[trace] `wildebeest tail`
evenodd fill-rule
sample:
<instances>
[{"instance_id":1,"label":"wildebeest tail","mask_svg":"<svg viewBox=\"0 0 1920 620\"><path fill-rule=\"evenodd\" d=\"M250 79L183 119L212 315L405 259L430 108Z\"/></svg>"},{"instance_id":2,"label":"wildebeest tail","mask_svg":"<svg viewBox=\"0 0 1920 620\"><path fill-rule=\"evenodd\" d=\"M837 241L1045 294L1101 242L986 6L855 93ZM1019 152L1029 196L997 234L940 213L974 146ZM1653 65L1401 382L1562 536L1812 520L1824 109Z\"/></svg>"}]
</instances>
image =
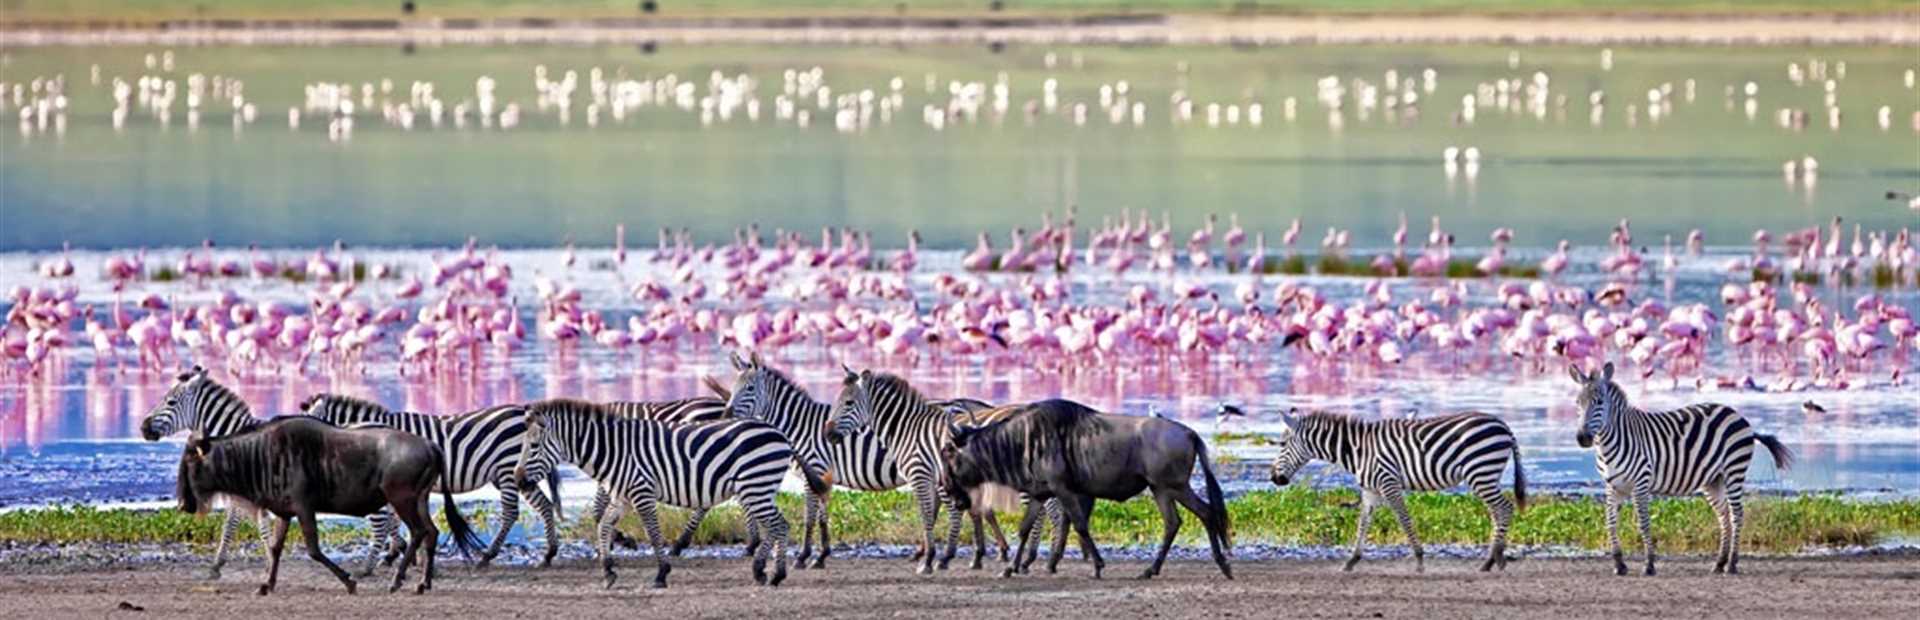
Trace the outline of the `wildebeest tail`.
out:
<instances>
[{"instance_id":1,"label":"wildebeest tail","mask_svg":"<svg viewBox=\"0 0 1920 620\"><path fill-rule=\"evenodd\" d=\"M1205 442L1198 433L1188 430L1189 434L1195 447L1196 455L1203 473L1207 496L1207 501L1212 513L1210 528L1216 528L1220 533L1223 551L1230 554L1232 546L1231 539L1230 519L1221 487L1211 467L1211 462Z\"/></svg>"},{"instance_id":2,"label":"wildebeest tail","mask_svg":"<svg viewBox=\"0 0 1920 620\"><path fill-rule=\"evenodd\" d=\"M1767 447L1779 470L1790 469L1795 459L1790 449L1777 439L1774 435L1754 433L1755 439Z\"/></svg>"},{"instance_id":3,"label":"wildebeest tail","mask_svg":"<svg viewBox=\"0 0 1920 620\"><path fill-rule=\"evenodd\" d=\"M442 480L437 482L442 491L445 517L448 524L450 536L465 558L470 559L474 550L479 549L483 543L459 510L451 491L451 484L446 484ZM435 450L436 462L440 464L438 478L445 478L448 468L443 454L436 446Z\"/></svg>"},{"instance_id":4,"label":"wildebeest tail","mask_svg":"<svg viewBox=\"0 0 1920 620\"><path fill-rule=\"evenodd\" d=\"M1527 505L1526 481L1521 460L1521 453L1519 445L1516 440L1511 448L1511 461L1514 471L1514 485L1515 501L1517 505L1517 511L1524 511Z\"/></svg>"}]
</instances>

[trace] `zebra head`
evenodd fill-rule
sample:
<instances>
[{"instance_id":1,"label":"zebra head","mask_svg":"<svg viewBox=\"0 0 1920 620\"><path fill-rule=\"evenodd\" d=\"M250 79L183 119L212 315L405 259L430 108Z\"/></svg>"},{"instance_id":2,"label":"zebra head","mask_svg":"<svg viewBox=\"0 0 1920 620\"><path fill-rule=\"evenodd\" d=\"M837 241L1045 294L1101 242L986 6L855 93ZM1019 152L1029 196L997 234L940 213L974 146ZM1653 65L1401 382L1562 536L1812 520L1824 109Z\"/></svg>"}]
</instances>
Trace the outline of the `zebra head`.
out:
<instances>
[{"instance_id":1,"label":"zebra head","mask_svg":"<svg viewBox=\"0 0 1920 620\"><path fill-rule=\"evenodd\" d=\"M1576 436L1577 444L1584 448L1592 446L1595 439L1610 425L1614 414L1626 405L1626 398L1620 387L1611 380L1613 376L1613 364L1609 362L1598 372L1590 374L1583 373L1578 366L1569 366L1570 377L1582 387L1576 402L1582 413L1581 427Z\"/></svg>"},{"instance_id":2,"label":"zebra head","mask_svg":"<svg viewBox=\"0 0 1920 620\"><path fill-rule=\"evenodd\" d=\"M768 421L774 399L770 395L773 382L778 379L777 374L762 363L756 352L745 360L736 353L730 355L730 360L737 374L727 404L728 414L733 417Z\"/></svg>"},{"instance_id":3,"label":"zebra head","mask_svg":"<svg viewBox=\"0 0 1920 620\"><path fill-rule=\"evenodd\" d=\"M1308 442L1304 439L1296 409L1281 415L1281 429L1276 440L1279 446L1270 473L1270 479L1276 486L1286 486L1300 469L1314 458Z\"/></svg>"},{"instance_id":4,"label":"zebra head","mask_svg":"<svg viewBox=\"0 0 1920 620\"><path fill-rule=\"evenodd\" d=\"M845 438L871 426L873 418L873 401L870 389L872 382L872 370L864 370L858 373L843 365L846 375L843 382L843 388L830 417L831 423L827 435L828 442L838 444Z\"/></svg>"},{"instance_id":5,"label":"zebra head","mask_svg":"<svg viewBox=\"0 0 1920 620\"><path fill-rule=\"evenodd\" d=\"M543 462L551 458L558 458L573 463L573 451L570 442L557 441L554 426L572 421L570 417L555 416L553 412L574 403L549 400L531 404L525 408L526 431L521 438L522 444L519 461L514 470L514 478L516 485L523 489L530 488L531 482L527 477L527 463ZM558 476L557 470L548 475Z\"/></svg>"},{"instance_id":6,"label":"zebra head","mask_svg":"<svg viewBox=\"0 0 1920 620\"><path fill-rule=\"evenodd\" d=\"M141 423L141 431L143 438L149 441L155 441L182 430L197 430L201 422L198 418L199 404L212 387L219 387L208 377L205 369L197 365L178 375L176 382L166 394L160 405L146 414Z\"/></svg>"}]
</instances>

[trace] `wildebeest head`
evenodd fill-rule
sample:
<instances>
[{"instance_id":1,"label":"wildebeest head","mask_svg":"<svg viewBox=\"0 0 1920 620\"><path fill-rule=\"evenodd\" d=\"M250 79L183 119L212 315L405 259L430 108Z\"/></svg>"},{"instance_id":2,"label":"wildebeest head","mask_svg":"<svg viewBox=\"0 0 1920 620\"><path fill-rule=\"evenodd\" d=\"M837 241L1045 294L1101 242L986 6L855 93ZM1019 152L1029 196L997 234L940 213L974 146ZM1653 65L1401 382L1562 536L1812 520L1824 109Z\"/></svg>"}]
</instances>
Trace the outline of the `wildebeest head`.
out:
<instances>
[{"instance_id":1,"label":"wildebeest head","mask_svg":"<svg viewBox=\"0 0 1920 620\"><path fill-rule=\"evenodd\" d=\"M950 424L948 430L948 440L942 444L940 452L941 462L939 481L954 505L955 510L964 512L972 510L972 495L970 490L985 482L985 472L976 453L968 449L973 438L980 433L979 428Z\"/></svg>"},{"instance_id":2,"label":"wildebeest head","mask_svg":"<svg viewBox=\"0 0 1920 620\"><path fill-rule=\"evenodd\" d=\"M770 385L776 378L775 372L762 363L756 352L744 360L736 353L731 353L730 360L737 373L728 400L727 409L729 416L766 421L771 412L772 399L768 396Z\"/></svg>"},{"instance_id":3,"label":"wildebeest head","mask_svg":"<svg viewBox=\"0 0 1920 620\"><path fill-rule=\"evenodd\" d=\"M141 423L141 434L147 441L155 441L179 431L191 429L195 427L199 400L205 393L205 388L210 381L204 368L197 365L178 375L175 383L165 395L160 404L146 414Z\"/></svg>"},{"instance_id":4,"label":"wildebeest head","mask_svg":"<svg viewBox=\"0 0 1920 620\"><path fill-rule=\"evenodd\" d=\"M1288 485L1300 469L1314 458L1314 452L1301 431L1297 410L1293 410L1281 415L1281 429L1276 439L1279 448L1270 472L1270 481L1279 486Z\"/></svg>"},{"instance_id":5,"label":"wildebeest head","mask_svg":"<svg viewBox=\"0 0 1920 620\"><path fill-rule=\"evenodd\" d=\"M850 436L870 427L873 419L873 410L871 390L873 375L871 370L864 370L857 373L850 368L843 365L845 376L841 393L835 404L827 434L828 441L838 444L845 436Z\"/></svg>"},{"instance_id":6,"label":"wildebeest head","mask_svg":"<svg viewBox=\"0 0 1920 620\"><path fill-rule=\"evenodd\" d=\"M1616 409L1625 406L1626 400L1624 394L1618 385L1611 381L1614 369L1609 361L1599 372L1588 374L1582 372L1578 366L1570 365L1568 369L1571 377L1582 388L1575 401L1582 413L1581 426L1575 437L1578 445L1584 448L1592 446L1595 438L1600 435L1610 422Z\"/></svg>"},{"instance_id":7,"label":"wildebeest head","mask_svg":"<svg viewBox=\"0 0 1920 620\"><path fill-rule=\"evenodd\" d=\"M179 510L191 514L202 514L208 507L207 495L213 484L213 472L208 463L211 440L197 433L188 440L179 464L176 493Z\"/></svg>"}]
</instances>

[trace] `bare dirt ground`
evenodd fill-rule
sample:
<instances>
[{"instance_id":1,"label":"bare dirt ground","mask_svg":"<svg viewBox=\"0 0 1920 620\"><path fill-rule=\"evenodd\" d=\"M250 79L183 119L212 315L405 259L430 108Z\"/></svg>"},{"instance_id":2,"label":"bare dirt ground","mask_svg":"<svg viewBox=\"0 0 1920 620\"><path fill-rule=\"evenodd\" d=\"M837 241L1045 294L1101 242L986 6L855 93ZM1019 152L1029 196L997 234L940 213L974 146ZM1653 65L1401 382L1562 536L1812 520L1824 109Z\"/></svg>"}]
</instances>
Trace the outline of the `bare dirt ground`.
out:
<instances>
[{"instance_id":1,"label":"bare dirt ground","mask_svg":"<svg viewBox=\"0 0 1920 620\"><path fill-rule=\"evenodd\" d=\"M1214 617L1591 617L1910 618L1920 600L1920 557L1748 558L1739 577L1710 575L1710 563L1700 558L1664 560L1659 577L1613 577L1605 559L1533 559L1513 562L1505 573L1480 574L1468 560L1433 560L1424 574L1415 574L1409 561L1368 561L1353 574L1340 574L1335 563L1320 561L1237 562L1235 581L1225 581L1209 563L1172 562L1160 578L1145 583L1129 578L1143 567L1139 562L1114 562L1103 581L1091 580L1091 567L1072 561L1057 574L1000 579L996 570L957 570L917 577L906 559L835 559L826 571L798 571L779 589L752 585L744 559L690 559L677 562L667 590L650 590L651 561L623 561L621 582L612 590L603 589L599 569L583 561L548 569L497 568L480 573L458 562L447 562L433 593L385 595L384 582L366 581L359 595L350 596L321 568L290 550L278 592L263 598L253 593L266 571L257 559L230 566L222 582L202 581L199 562L98 567L69 564L0 565L0 618L171 616L250 618L313 617L668 617L672 618L805 617Z\"/></svg>"}]
</instances>

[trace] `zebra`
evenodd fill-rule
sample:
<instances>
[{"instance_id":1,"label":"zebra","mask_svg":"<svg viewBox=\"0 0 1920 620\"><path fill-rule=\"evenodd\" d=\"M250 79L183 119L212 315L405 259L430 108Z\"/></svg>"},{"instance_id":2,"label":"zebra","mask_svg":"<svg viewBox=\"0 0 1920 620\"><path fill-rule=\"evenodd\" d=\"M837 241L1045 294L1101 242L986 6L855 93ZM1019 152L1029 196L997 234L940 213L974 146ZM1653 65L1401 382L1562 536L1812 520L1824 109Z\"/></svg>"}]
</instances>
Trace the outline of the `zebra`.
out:
<instances>
[{"instance_id":1,"label":"zebra","mask_svg":"<svg viewBox=\"0 0 1920 620\"><path fill-rule=\"evenodd\" d=\"M639 513L659 566L652 587L664 588L671 566L665 552L656 507L658 503L699 509L737 498L750 521L768 540L757 549L752 566L755 582L778 586L787 573L786 551L788 526L774 499L793 457L793 448L778 428L754 420L734 420L682 425L616 416L605 405L564 399L542 401L527 406L526 464L550 457L574 464L600 484L613 490L618 499L598 521L595 544L605 571L607 587L611 588L617 578L609 545L616 523L630 506ZM776 567L770 580L764 570L770 546ZM524 480L525 469L519 469L515 477Z\"/></svg>"},{"instance_id":2,"label":"zebra","mask_svg":"<svg viewBox=\"0 0 1920 620\"><path fill-rule=\"evenodd\" d=\"M1584 374L1577 365L1568 367L1572 379L1582 387L1576 401L1583 415L1576 441L1583 448L1596 448L1598 471L1606 485L1606 522L1617 576L1628 574L1619 535L1619 506L1630 497L1636 510L1646 554L1645 575L1655 575L1655 542L1651 533L1650 502L1654 495L1703 494L1716 513L1720 546L1714 573L1738 574L1738 541L1744 518L1743 500L1744 488L1756 441L1766 446L1778 469L1790 469L1794 456L1775 436L1755 432L1749 423L1731 407L1710 403L1696 404L1669 411L1650 412L1631 407L1623 390L1613 380L1613 365L1609 362L1598 373Z\"/></svg>"},{"instance_id":3,"label":"zebra","mask_svg":"<svg viewBox=\"0 0 1920 620\"><path fill-rule=\"evenodd\" d=\"M830 444L841 445L868 437L879 440L891 464L910 487L918 505L923 527L924 544L928 551L916 571L927 575L933 571L934 530L942 504L952 505L939 484L941 447L946 444L950 425L956 421L955 411L940 403L928 401L903 379L891 374L875 374L868 370L857 373L845 367L846 374L841 395L831 415L827 438ZM944 569L954 554L960 525L958 510L951 515L948 550L939 566ZM980 514L975 512L976 548L980 547ZM976 553L972 566L979 569L983 553Z\"/></svg>"},{"instance_id":4,"label":"zebra","mask_svg":"<svg viewBox=\"0 0 1920 620\"><path fill-rule=\"evenodd\" d=\"M730 413L727 407L728 389L709 378L703 378L709 388L715 391L720 397L705 396L663 401L611 401L602 404L618 417L654 420L676 425L708 422L730 419ZM680 557L684 549L690 546L697 530L707 513L707 509L696 509L689 517L685 528L680 537L676 539L668 555L674 557ZM610 491L604 486L598 486L592 506L586 516L589 523L597 523L606 510L611 500ZM616 530L613 543L630 548L637 548L637 542ZM753 545L749 544L749 553L753 552Z\"/></svg>"},{"instance_id":5,"label":"zebra","mask_svg":"<svg viewBox=\"0 0 1920 620\"><path fill-rule=\"evenodd\" d=\"M1374 509L1383 502L1393 511L1412 548L1417 572L1424 571L1424 551L1403 498L1404 491L1442 490L1465 481L1490 512L1493 529L1488 557L1479 569L1484 572L1497 566L1504 571L1507 533L1518 504L1523 510L1526 503L1525 477L1517 441L1508 426L1497 417L1476 411L1429 418L1365 421L1338 414L1315 412L1302 416L1291 412L1284 414L1270 480L1278 486L1286 486L1302 466L1313 460L1327 461L1353 474L1361 490L1362 500L1353 549L1341 570L1350 572L1361 559ZM1514 503L1501 492L1501 477L1511 460L1514 470Z\"/></svg>"},{"instance_id":6,"label":"zebra","mask_svg":"<svg viewBox=\"0 0 1920 620\"><path fill-rule=\"evenodd\" d=\"M525 409L512 405L491 407L451 416L392 411L379 403L343 395L323 393L310 396L299 405L301 412L339 426L377 425L390 427L423 437L441 449L448 462L440 484L456 495L491 485L499 492L500 512L496 534L476 564L487 567L498 554L519 516L521 489L513 474L521 459L521 436L526 432ZM547 548L541 567L550 566L559 549L559 485L551 461L533 461L526 467L532 480L547 480L552 495L533 486L526 490L526 499L545 522ZM397 538L397 523L390 512L382 510L370 516L373 546L361 575L372 574L377 558L389 549L389 541Z\"/></svg>"},{"instance_id":7,"label":"zebra","mask_svg":"<svg viewBox=\"0 0 1920 620\"><path fill-rule=\"evenodd\" d=\"M871 432L850 433L836 443L828 440L827 426L832 423L834 406L814 400L805 390L780 371L767 365L755 353L745 360L735 354L730 357L737 374L728 405L733 416L764 421L782 429L796 448L796 464L808 488L803 519L803 541L795 566L800 569L812 557L811 568L823 568L831 549L828 508L832 486L864 491L892 490L908 484L895 467L881 441ZM991 407L986 403L968 398L932 403L956 414ZM992 525L1003 559L1010 549L996 521L986 521ZM815 522L819 524L821 551L817 557L810 554ZM932 557L935 548L924 544L915 552L914 558ZM949 538L957 537L960 516L954 513ZM981 568L983 559L977 554L971 567ZM975 517L977 540L982 519Z\"/></svg>"},{"instance_id":8,"label":"zebra","mask_svg":"<svg viewBox=\"0 0 1920 620\"><path fill-rule=\"evenodd\" d=\"M231 390L212 379L203 367L195 365L190 370L180 373L160 404L145 415L140 426L143 438L148 441L156 441L179 432L189 432L209 438L223 437L258 425L261 421L255 417L246 402ZM230 507L226 507L214 558L205 577L210 580L219 580L233 539L243 515L253 512L263 543L270 543L275 518L270 514Z\"/></svg>"}]
</instances>

